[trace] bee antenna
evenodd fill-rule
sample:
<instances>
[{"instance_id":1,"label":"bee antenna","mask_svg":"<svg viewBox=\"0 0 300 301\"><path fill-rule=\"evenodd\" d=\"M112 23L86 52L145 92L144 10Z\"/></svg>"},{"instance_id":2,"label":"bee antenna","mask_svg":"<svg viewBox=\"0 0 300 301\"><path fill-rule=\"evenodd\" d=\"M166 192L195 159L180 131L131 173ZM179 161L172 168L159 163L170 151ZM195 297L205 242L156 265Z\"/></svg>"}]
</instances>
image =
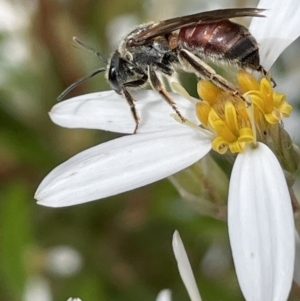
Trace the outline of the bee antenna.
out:
<instances>
[{"instance_id":1,"label":"bee antenna","mask_svg":"<svg viewBox=\"0 0 300 301\"><path fill-rule=\"evenodd\" d=\"M57 100L60 101L64 98L64 96L70 92L70 91L83 82L90 78L91 78L96 75L100 73L105 71L107 69L104 67L99 69L98 69L94 71L90 74L77 80L77 81L72 84L67 88L58 96Z\"/></svg>"},{"instance_id":2,"label":"bee antenna","mask_svg":"<svg viewBox=\"0 0 300 301\"><path fill-rule=\"evenodd\" d=\"M106 64L108 64L108 61L104 58L100 52L94 49L88 45L81 41L76 37L73 37L73 41L80 46L85 49L93 53L94 54L102 61Z\"/></svg>"}]
</instances>

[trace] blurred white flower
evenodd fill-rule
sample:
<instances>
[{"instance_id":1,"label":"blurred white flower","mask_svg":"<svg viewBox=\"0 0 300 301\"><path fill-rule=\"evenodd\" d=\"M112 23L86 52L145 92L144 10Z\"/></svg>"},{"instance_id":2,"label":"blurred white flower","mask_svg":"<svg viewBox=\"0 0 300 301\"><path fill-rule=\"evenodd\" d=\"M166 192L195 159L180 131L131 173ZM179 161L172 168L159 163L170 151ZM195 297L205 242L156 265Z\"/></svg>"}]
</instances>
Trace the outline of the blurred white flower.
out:
<instances>
[{"instance_id":1,"label":"blurred white flower","mask_svg":"<svg viewBox=\"0 0 300 301\"><path fill-rule=\"evenodd\" d=\"M80 254L74 249L70 247L66 246L59 246L51 248L49 251L48 249L45 259L46 261L46 268L51 272L58 275L67 277L73 275L79 271L82 266L82 259Z\"/></svg>"},{"instance_id":2,"label":"blurred white flower","mask_svg":"<svg viewBox=\"0 0 300 301\"><path fill-rule=\"evenodd\" d=\"M29 21L29 17L26 13L23 6L18 4L19 3L11 3L8 1L1 1L0 6L0 31L13 31L21 29L28 26L30 22Z\"/></svg>"},{"instance_id":3,"label":"blurred white flower","mask_svg":"<svg viewBox=\"0 0 300 301\"><path fill-rule=\"evenodd\" d=\"M171 291L169 289L165 289L161 291L160 291L156 299L156 301L172 301L171 295Z\"/></svg>"},{"instance_id":4,"label":"blurred white flower","mask_svg":"<svg viewBox=\"0 0 300 301\"><path fill-rule=\"evenodd\" d=\"M125 14L120 16L116 17L111 20L106 28L106 36L109 43L109 48L111 49L115 49L118 47L119 41L125 37L138 23L139 25L139 21L136 15L130 14Z\"/></svg>"},{"instance_id":5,"label":"blurred white flower","mask_svg":"<svg viewBox=\"0 0 300 301\"><path fill-rule=\"evenodd\" d=\"M47 280L40 276L33 276L28 279L26 284L25 287L23 298L22 300L25 301L31 301L35 300L42 301L52 301L52 293L49 282Z\"/></svg>"},{"instance_id":6,"label":"blurred white flower","mask_svg":"<svg viewBox=\"0 0 300 301\"><path fill-rule=\"evenodd\" d=\"M212 244L206 252L202 260L201 265L201 270L203 274L207 277L212 279L216 279L222 275L226 271L228 271L232 261L230 249L229 249L228 245L223 245L225 244L218 242L216 242Z\"/></svg>"}]
</instances>

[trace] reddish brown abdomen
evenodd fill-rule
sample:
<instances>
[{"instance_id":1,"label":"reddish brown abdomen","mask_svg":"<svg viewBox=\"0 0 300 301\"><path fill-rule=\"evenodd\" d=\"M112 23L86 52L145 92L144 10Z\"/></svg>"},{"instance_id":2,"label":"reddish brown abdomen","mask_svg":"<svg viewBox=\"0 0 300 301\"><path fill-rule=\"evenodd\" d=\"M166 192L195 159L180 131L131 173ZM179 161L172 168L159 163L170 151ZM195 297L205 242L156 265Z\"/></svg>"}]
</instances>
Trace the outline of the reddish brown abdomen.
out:
<instances>
[{"instance_id":1,"label":"reddish brown abdomen","mask_svg":"<svg viewBox=\"0 0 300 301\"><path fill-rule=\"evenodd\" d=\"M244 62L254 66L259 65L259 60L258 49L256 41L245 27L227 20L221 20L221 21L209 23L202 23L192 26L183 28L179 31L178 38L178 47L186 49L192 52L202 58L208 57L213 60L226 60L237 63L242 66Z\"/></svg>"}]
</instances>

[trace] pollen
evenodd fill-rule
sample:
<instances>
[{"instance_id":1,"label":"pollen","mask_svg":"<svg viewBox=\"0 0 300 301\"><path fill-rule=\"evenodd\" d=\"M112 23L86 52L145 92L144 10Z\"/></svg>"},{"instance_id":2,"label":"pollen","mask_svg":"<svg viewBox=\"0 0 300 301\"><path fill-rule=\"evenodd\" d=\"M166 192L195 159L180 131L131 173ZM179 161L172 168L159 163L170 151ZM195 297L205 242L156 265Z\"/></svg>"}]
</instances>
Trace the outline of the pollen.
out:
<instances>
[{"instance_id":1,"label":"pollen","mask_svg":"<svg viewBox=\"0 0 300 301\"><path fill-rule=\"evenodd\" d=\"M199 81L197 89L201 101L196 103L196 115L201 122L203 127L213 133L212 148L222 155L228 151L232 153L239 153L244 151L247 144L256 144L257 140L261 138L263 134L267 132L271 126L279 123L283 117L287 117L290 115L292 108L286 101L285 95L274 91L271 82L265 76L259 81L251 74L244 70L238 71L237 80L238 83L237 90L243 97L224 90L216 86L209 81ZM249 110L249 102L251 107Z\"/></svg>"}]
</instances>

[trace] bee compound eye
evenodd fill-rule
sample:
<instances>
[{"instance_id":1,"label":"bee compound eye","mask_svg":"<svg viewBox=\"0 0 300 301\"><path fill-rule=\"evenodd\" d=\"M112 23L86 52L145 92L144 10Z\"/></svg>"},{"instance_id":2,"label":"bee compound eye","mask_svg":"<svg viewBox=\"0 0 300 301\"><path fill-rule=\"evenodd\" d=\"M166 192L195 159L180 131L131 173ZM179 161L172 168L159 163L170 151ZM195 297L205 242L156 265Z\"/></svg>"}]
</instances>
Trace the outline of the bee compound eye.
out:
<instances>
[{"instance_id":1,"label":"bee compound eye","mask_svg":"<svg viewBox=\"0 0 300 301\"><path fill-rule=\"evenodd\" d=\"M115 68L116 67L111 67L109 71L109 74L108 79L110 84L112 88L113 89L118 93L120 93L120 87L117 77L117 72Z\"/></svg>"}]
</instances>

